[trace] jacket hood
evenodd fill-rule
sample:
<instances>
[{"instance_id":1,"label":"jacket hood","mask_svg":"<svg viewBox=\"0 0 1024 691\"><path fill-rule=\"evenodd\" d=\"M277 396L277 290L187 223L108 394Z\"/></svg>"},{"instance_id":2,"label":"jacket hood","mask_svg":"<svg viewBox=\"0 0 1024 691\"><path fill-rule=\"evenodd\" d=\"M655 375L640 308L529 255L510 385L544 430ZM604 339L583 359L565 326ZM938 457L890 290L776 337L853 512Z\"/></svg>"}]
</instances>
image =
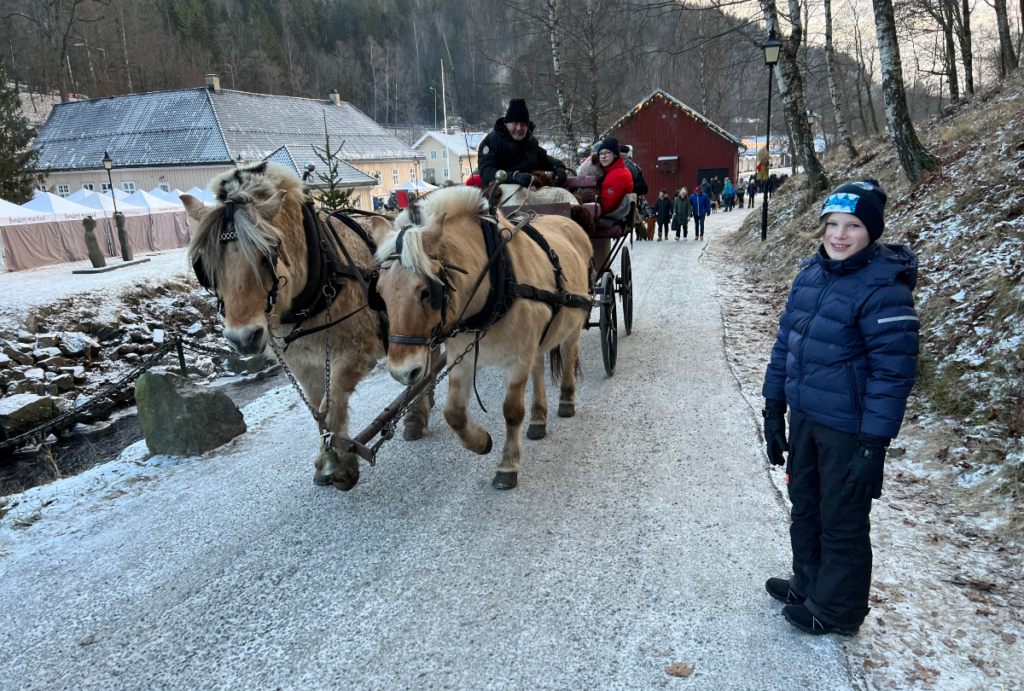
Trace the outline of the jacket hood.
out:
<instances>
[{"instance_id":1,"label":"jacket hood","mask_svg":"<svg viewBox=\"0 0 1024 691\"><path fill-rule=\"evenodd\" d=\"M904 281L912 291L916 286L918 271L918 258L907 246L878 243L876 242L853 256L840 261L830 259L823 245L819 246L818 252L810 259L804 262L801 266L807 266L813 263L821 264L823 270L839 275L846 275L863 269L866 273L865 278L869 284L890 284L897 280Z\"/></svg>"},{"instance_id":2,"label":"jacket hood","mask_svg":"<svg viewBox=\"0 0 1024 691\"><path fill-rule=\"evenodd\" d=\"M514 141L505 126L504 116L496 120L494 128L499 134L499 135L508 139ZM531 120L528 124L528 130L527 139L534 136L535 125Z\"/></svg>"}]
</instances>

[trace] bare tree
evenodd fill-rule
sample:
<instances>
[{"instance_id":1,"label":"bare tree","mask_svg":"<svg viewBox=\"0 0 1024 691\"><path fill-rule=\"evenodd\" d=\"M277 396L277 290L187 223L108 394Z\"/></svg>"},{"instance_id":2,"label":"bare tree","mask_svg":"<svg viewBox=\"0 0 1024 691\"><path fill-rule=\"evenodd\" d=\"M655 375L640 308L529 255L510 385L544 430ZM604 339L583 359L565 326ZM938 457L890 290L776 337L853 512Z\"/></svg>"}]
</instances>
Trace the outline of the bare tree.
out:
<instances>
[{"instance_id":1,"label":"bare tree","mask_svg":"<svg viewBox=\"0 0 1024 691\"><path fill-rule=\"evenodd\" d=\"M546 0L548 12L548 27L550 34L550 40L554 82L558 100L558 106L561 117L567 151L575 151L577 143L571 118L563 81L560 57L561 52L558 17L558 0Z\"/></svg>"},{"instance_id":2,"label":"bare tree","mask_svg":"<svg viewBox=\"0 0 1024 691\"><path fill-rule=\"evenodd\" d=\"M22 0L14 4L14 9L6 15L6 19L20 17L30 22L44 39L54 62L54 66L60 75L59 90L61 102L69 102L69 69L70 65L68 51L72 35L82 18L81 9L86 0Z\"/></svg>"},{"instance_id":3,"label":"bare tree","mask_svg":"<svg viewBox=\"0 0 1024 691\"><path fill-rule=\"evenodd\" d=\"M828 78L829 89L839 137L851 160L857 156L857 151L847 128L842 104L836 81L836 61L833 43L833 33L831 0L824 0L825 26L825 55Z\"/></svg>"},{"instance_id":4,"label":"bare tree","mask_svg":"<svg viewBox=\"0 0 1024 691\"><path fill-rule=\"evenodd\" d=\"M961 5L957 4L956 0L952 0L951 5L953 12L953 16L964 72L964 87L966 96L973 96L975 91L974 87L973 66L973 40L971 24L972 9L970 5L970 0L961 0Z\"/></svg>"},{"instance_id":5,"label":"bare tree","mask_svg":"<svg viewBox=\"0 0 1024 691\"><path fill-rule=\"evenodd\" d=\"M920 141L915 131L908 107L892 0L873 0L876 30L882 73L882 88L885 105L887 125L898 157L904 172L910 181L916 183L923 177L924 173L935 168L938 162Z\"/></svg>"},{"instance_id":6,"label":"bare tree","mask_svg":"<svg viewBox=\"0 0 1024 691\"><path fill-rule=\"evenodd\" d=\"M1000 74L1006 76L1018 68L1018 62L1014 49L1010 31L1006 0L994 0L994 8L996 13L1000 48Z\"/></svg>"}]
</instances>

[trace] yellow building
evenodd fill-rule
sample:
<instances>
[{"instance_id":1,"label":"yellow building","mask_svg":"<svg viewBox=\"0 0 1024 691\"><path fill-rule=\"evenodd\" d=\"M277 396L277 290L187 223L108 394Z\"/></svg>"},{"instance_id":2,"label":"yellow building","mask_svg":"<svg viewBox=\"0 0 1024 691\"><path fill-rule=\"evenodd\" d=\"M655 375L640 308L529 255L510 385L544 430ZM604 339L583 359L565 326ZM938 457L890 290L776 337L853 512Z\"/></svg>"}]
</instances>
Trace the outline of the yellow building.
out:
<instances>
[{"instance_id":1,"label":"yellow building","mask_svg":"<svg viewBox=\"0 0 1024 691\"><path fill-rule=\"evenodd\" d=\"M464 183L478 166L477 148L487 132L457 132L447 133L439 131L428 131L413 146L417 153L423 155L423 179L434 185L440 185L449 180L458 183Z\"/></svg>"},{"instance_id":2,"label":"yellow building","mask_svg":"<svg viewBox=\"0 0 1024 691\"><path fill-rule=\"evenodd\" d=\"M187 190L193 187L206 188L210 179L238 164L265 160L272 157L301 170L306 161L296 161L308 155L319 170L325 167L314 153L325 146L325 121L332 149L342 146L338 158L349 164L341 178L348 181L363 208L372 208L372 197L388 195L393 187L421 177L420 164L425 156L397 139L350 103L342 101L336 93L326 100L267 95L221 89L217 75L208 75L206 87L110 97L56 105L34 144L40 152L39 170L46 175L46 189L63 197L83 188L105 191L109 183L101 162L108 151L114 166L111 175L114 185L128 192L137 189Z\"/></svg>"}]
</instances>

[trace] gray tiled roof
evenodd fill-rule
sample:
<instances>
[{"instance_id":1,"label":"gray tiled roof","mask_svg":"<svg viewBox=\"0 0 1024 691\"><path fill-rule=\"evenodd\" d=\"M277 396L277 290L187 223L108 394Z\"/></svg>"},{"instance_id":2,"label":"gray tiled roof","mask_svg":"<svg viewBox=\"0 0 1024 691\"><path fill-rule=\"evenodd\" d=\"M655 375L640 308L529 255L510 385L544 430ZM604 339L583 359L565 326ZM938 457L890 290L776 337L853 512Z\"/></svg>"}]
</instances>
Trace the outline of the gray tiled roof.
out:
<instances>
[{"instance_id":1,"label":"gray tiled roof","mask_svg":"<svg viewBox=\"0 0 1024 691\"><path fill-rule=\"evenodd\" d=\"M351 104L281 96L273 96L226 90L216 94L204 88L137 94L58 104L35 141L41 151L40 169L55 171L100 168L104 150L108 150L117 167L172 166L227 164L238 159L252 161L264 159L284 145L323 145L325 114L334 147L344 141L341 157L347 160L413 160L424 156L398 140Z\"/></svg>"},{"instance_id":2,"label":"gray tiled roof","mask_svg":"<svg viewBox=\"0 0 1024 691\"><path fill-rule=\"evenodd\" d=\"M311 182L311 186L320 186L320 181L315 174L324 172L326 166L317 155L317 150L323 152L323 146L315 148L310 145L299 145L295 146L285 145L268 155L265 160L283 165L301 178L307 161L312 161L317 167ZM375 178L339 159L337 183L344 185L374 186L378 184Z\"/></svg>"},{"instance_id":3,"label":"gray tiled roof","mask_svg":"<svg viewBox=\"0 0 1024 691\"><path fill-rule=\"evenodd\" d=\"M35 145L41 151L39 169L60 170L93 169L102 167L103 153L108 150L117 167L229 163L231 158L209 102L206 88L137 94L57 104L36 138Z\"/></svg>"},{"instance_id":4,"label":"gray tiled roof","mask_svg":"<svg viewBox=\"0 0 1024 691\"><path fill-rule=\"evenodd\" d=\"M340 156L346 160L409 160L423 157L382 128L370 118L346 101L337 106L328 101L289 97L282 97L225 90L218 94L209 94L229 150L236 156L241 155L244 160L261 160L282 145L322 145L324 140L324 116L332 138L332 148L345 141Z\"/></svg>"}]
</instances>

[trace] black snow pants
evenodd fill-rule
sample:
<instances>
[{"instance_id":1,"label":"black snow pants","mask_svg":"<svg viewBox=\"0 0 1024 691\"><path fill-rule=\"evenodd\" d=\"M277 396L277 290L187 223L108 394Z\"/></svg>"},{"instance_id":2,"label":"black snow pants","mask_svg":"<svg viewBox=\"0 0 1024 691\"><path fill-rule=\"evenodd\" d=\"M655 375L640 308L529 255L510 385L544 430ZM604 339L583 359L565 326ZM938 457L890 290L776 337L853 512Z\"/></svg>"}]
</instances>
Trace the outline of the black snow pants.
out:
<instances>
[{"instance_id":1,"label":"black snow pants","mask_svg":"<svg viewBox=\"0 0 1024 691\"><path fill-rule=\"evenodd\" d=\"M868 601L872 563L869 516L872 501L870 497L858 502L842 495L850 461L857 449L857 435L805 420L791 413L790 418L789 458L787 466L789 496L792 502L791 538L794 575L790 585L794 593L806 598L805 605L812 614L832 626L854 629L861 625L869 611Z\"/></svg>"}]
</instances>

